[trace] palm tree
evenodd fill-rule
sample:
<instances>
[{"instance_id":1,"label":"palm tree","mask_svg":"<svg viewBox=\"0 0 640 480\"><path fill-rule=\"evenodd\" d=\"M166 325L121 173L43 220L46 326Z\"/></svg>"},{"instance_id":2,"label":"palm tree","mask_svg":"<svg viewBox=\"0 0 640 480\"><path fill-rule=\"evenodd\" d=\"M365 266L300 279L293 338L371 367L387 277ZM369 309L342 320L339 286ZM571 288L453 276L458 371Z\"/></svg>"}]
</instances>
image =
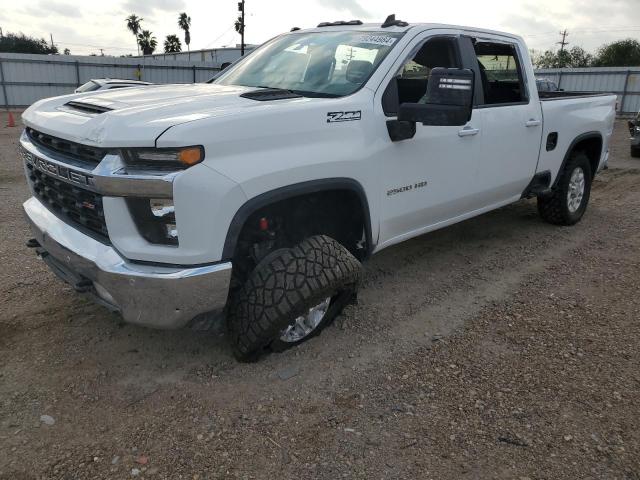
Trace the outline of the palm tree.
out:
<instances>
[{"instance_id":1,"label":"palm tree","mask_svg":"<svg viewBox=\"0 0 640 480\"><path fill-rule=\"evenodd\" d=\"M138 49L138 56L140 53L140 49L138 41L138 35L141 29L141 23L143 19L134 14L132 14L124 20L127 22L127 28L133 33L136 38L137 45Z\"/></svg>"},{"instance_id":2,"label":"palm tree","mask_svg":"<svg viewBox=\"0 0 640 480\"><path fill-rule=\"evenodd\" d=\"M154 51L157 46L157 40L149 30L143 30L138 34L137 38L139 46L142 49L143 55L151 55Z\"/></svg>"},{"instance_id":3,"label":"palm tree","mask_svg":"<svg viewBox=\"0 0 640 480\"><path fill-rule=\"evenodd\" d=\"M189 61L190 59L190 33L191 19L185 11L179 14L178 24L179 28L183 30L185 35L185 43L187 46L189 54Z\"/></svg>"},{"instance_id":4,"label":"palm tree","mask_svg":"<svg viewBox=\"0 0 640 480\"><path fill-rule=\"evenodd\" d=\"M177 35L167 35L164 44L164 49L165 53L172 53L181 52L182 48L180 40Z\"/></svg>"}]
</instances>

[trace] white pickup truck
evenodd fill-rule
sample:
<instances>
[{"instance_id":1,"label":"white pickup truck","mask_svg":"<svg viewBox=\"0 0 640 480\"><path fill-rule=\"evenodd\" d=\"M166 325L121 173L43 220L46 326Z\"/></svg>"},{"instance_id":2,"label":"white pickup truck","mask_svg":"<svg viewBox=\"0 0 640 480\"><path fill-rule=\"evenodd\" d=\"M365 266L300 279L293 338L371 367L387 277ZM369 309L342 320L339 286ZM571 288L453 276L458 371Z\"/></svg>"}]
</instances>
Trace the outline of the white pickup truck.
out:
<instances>
[{"instance_id":1,"label":"white pickup truck","mask_svg":"<svg viewBox=\"0 0 640 480\"><path fill-rule=\"evenodd\" d=\"M310 30L296 30L274 38L228 69L210 84L170 85L58 97L37 102L24 113L25 130L19 143L32 196L23 206L34 236L28 242L60 277L122 315L127 322L158 328L179 328L206 316L224 319L237 358L249 362L265 352L283 350L317 335L355 294L363 260L389 246L535 195L543 220L566 226L579 222L587 206L592 178L607 162L615 112L616 96L553 92L539 95L527 47L520 37L494 31L435 24L409 24L390 16L381 26L356 21L324 23Z\"/></svg>"}]
</instances>

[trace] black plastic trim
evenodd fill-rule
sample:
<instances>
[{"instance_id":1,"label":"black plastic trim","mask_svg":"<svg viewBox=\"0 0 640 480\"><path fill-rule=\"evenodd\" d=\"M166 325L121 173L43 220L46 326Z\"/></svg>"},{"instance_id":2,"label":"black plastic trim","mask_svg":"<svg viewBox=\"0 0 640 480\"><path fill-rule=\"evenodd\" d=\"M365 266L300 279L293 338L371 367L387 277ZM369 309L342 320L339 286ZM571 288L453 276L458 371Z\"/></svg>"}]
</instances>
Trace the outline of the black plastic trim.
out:
<instances>
[{"instance_id":1,"label":"black plastic trim","mask_svg":"<svg viewBox=\"0 0 640 480\"><path fill-rule=\"evenodd\" d=\"M358 181L350 178L329 178L325 179L308 181L279 188L259 195L247 201L235 214L229 226L222 253L222 261L230 261L233 257L237 242L243 227L251 214L268 205L291 198L307 194L333 190L347 190L352 191L358 195L364 209L365 231L367 246L366 259L370 256L374 247L372 237L370 209L364 189Z\"/></svg>"},{"instance_id":2,"label":"black plastic trim","mask_svg":"<svg viewBox=\"0 0 640 480\"><path fill-rule=\"evenodd\" d=\"M548 170L536 173L522 194L521 198L529 198L536 195L543 194L549 190L551 181L551 172Z\"/></svg>"},{"instance_id":3,"label":"black plastic trim","mask_svg":"<svg viewBox=\"0 0 640 480\"><path fill-rule=\"evenodd\" d=\"M592 131L580 135L575 138L569 146L565 154L564 158L557 175L551 188L555 188L560 178L561 174L569 160L570 156L574 149L576 145L582 141L593 138L601 141L604 147L603 139L601 133L596 131ZM598 159L602 157L602 146L601 149ZM594 177L597 172L592 172L592 177Z\"/></svg>"}]
</instances>

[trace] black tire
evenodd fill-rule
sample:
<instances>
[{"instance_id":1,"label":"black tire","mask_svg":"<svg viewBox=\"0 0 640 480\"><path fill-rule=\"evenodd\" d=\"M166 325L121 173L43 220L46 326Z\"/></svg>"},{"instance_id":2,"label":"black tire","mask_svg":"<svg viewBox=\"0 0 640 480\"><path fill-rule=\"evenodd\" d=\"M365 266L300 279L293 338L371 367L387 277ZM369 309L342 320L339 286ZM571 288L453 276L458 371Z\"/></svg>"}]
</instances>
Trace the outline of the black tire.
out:
<instances>
[{"instance_id":1,"label":"black tire","mask_svg":"<svg viewBox=\"0 0 640 480\"><path fill-rule=\"evenodd\" d=\"M640 147L633 147L633 145L630 149L630 153L632 157L639 158L640 156Z\"/></svg>"},{"instance_id":2,"label":"black tire","mask_svg":"<svg viewBox=\"0 0 640 480\"><path fill-rule=\"evenodd\" d=\"M550 194L539 196L537 200L538 210L541 217L547 222L556 225L563 225L567 226L576 224L581 219L585 212L589 201L592 179L592 174L589 158L582 152L574 152L566 165L556 185ZM582 169L584 176L584 191L580 205L575 211L571 211L569 207L569 195L570 182L572 175L576 169Z\"/></svg>"},{"instance_id":3,"label":"black tire","mask_svg":"<svg viewBox=\"0 0 640 480\"><path fill-rule=\"evenodd\" d=\"M244 362L256 361L266 351L281 351L303 342L320 333L335 317L354 295L361 275L361 263L338 242L324 235L309 237L292 248L279 250L268 256L252 271L244 285L233 298L228 318L228 328L235 357ZM309 335L294 343L280 340L282 332L300 316L329 297L333 299L321 321Z\"/></svg>"}]
</instances>

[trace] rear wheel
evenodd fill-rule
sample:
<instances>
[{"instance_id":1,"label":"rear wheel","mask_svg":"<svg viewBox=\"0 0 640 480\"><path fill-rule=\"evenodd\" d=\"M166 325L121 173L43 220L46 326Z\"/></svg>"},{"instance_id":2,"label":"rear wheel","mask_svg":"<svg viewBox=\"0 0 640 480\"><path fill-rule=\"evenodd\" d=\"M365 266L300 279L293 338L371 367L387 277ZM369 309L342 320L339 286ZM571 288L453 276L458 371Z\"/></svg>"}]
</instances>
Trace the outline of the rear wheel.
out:
<instances>
[{"instance_id":1,"label":"rear wheel","mask_svg":"<svg viewBox=\"0 0 640 480\"><path fill-rule=\"evenodd\" d=\"M282 351L304 342L317 335L329 324L355 294L362 266L349 251L336 241L324 235L319 235L307 238L292 248L280 249L265 257L249 275L245 283L233 300L228 321L228 327L235 356L242 361L254 361L267 351Z\"/></svg>"},{"instance_id":2,"label":"rear wheel","mask_svg":"<svg viewBox=\"0 0 640 480\"><path fill-rule=\"evenodd\" d=\"M547 222L558 225L572 225L578 222L583 216L589 202L592 176L589 158L582 152L576 152L571 156L551 194L538 197L538 210L542 218Z\"/></svg>"},{"instance_id":3,"label":"rear wheel","mask_svg":"<svg viewBox=\"0 0 640 480\"><path fill-rule=\"evenodd\" d=\"M630 153L632 157L636 157L636 158L640 157L640 147L634 147L632 146L630 150Z\"/></svg>"}]
</instances>

